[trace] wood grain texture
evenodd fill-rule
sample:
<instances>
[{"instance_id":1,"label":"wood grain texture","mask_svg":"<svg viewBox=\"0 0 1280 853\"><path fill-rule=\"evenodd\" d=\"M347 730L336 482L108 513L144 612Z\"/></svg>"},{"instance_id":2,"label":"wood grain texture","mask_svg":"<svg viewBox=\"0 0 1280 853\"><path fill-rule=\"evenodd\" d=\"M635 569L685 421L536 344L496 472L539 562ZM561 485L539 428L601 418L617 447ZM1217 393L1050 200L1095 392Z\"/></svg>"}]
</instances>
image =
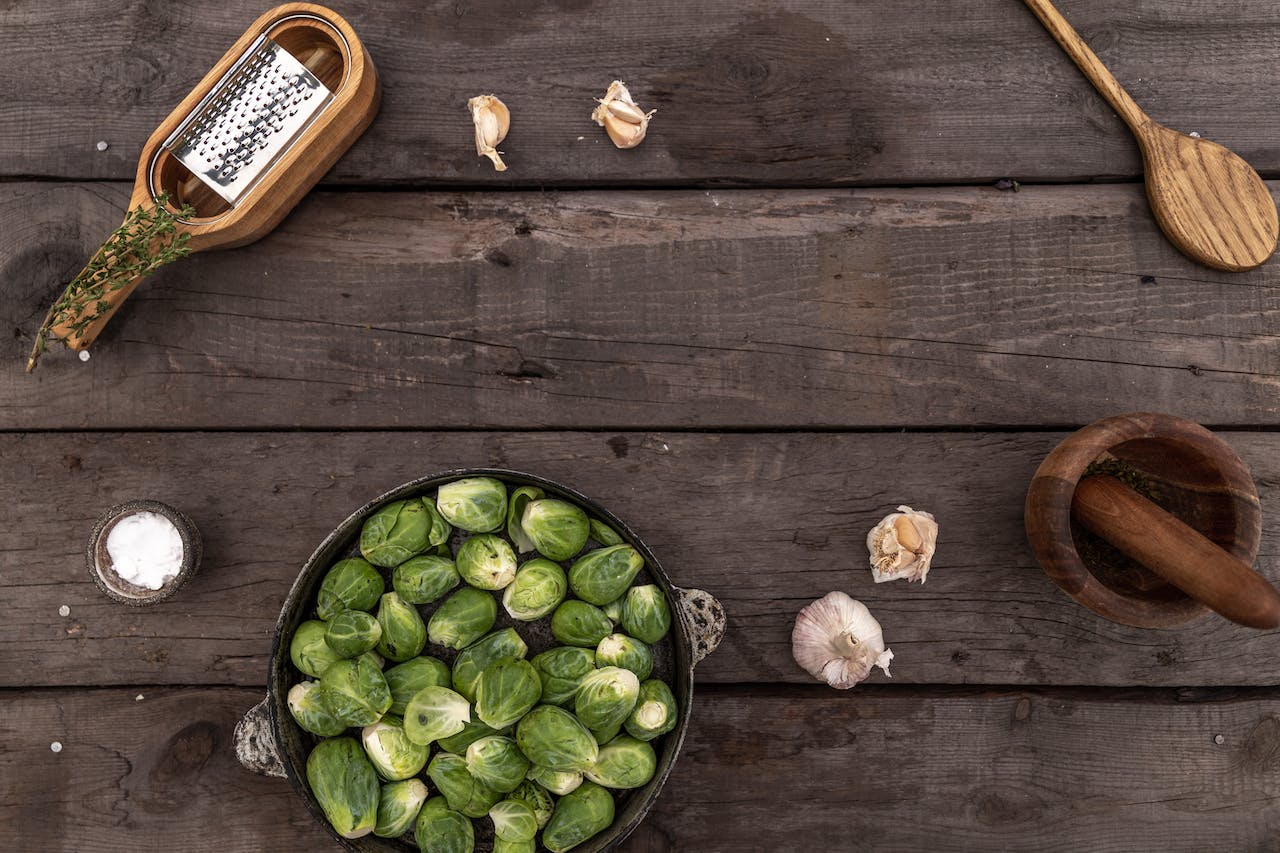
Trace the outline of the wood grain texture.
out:
<instances>
[{"instance_id":1,"label":"wood grain texture","mask_svg":"<svg viewBox=\"0 0 1280 853\"><path fill-rule=\"evenodd\" d=\"M858 690L845 694L819 688L782 694L738 689L707 692L698 697L685 749L654 810L621 850L631 853L682 851L768 851L794 849L796 837L826 849L1070 851L1131 851L1275 850L1274 828L1280 819L1280 699L1270 693L1204 702L1150 694L1090 697L1068 692L975 694ZM7 748L0 755L0 842L6 849L103 853L121 851L216 850L233 853L337 850L283 780L258 777L237 766L229 745L233 721L259 697L251 689L147 689L138 689L42 691L6 695L0 713ZM1097 772L1099 755L1107 755L1107 772ZM57 755L48 748L55 739L64 745Z\"/></svg>"},{"instance_id":2,"label":"wood grain texture","mask_svg":"<svg viewBox=\"0 0 1280 853\"><path fill-rule=\"evenodd\" d=\"M0 428L275 427L840 427L1081 424L1123 410L1171 411L1207 424L1280 424L1276 328L1280 328L1280 266L1236 276L1206 271L1185 260L1161 237L1136 186L1046 187L1007 193L992 189L658 192L533 194L323 193L313 195L270 237L244 249L198 255L161 270L135 295L82 365L69 353L51 352L33 376L22 372L30 338L56 292L117 221L128 194L121 185L8 184L0 193Z\"/></svg>"},{"instance_id":3,"label":"wood grain texture","mask_svg":"<svg viewBox=\"0 0 1280 853\"><path fill-rule=\"evenodd\" d=\"M1140 154L1114 113L1062 56L1031 15L1010 0L975 0L963 4L897 0L890 15L874 0L788 0L630 3L619 0L578 0L530 5L506 0L434 0L413 4L347 0L338 8L365 42L386 84L383 112L368 133L328 178L335 182L507 186L689 184L782 185L886 184L990 181L1008 176L1031 182L1141 176ZM0 27L10 38L0 58L0 175L131 179L138 152L147 136L266 5L248 0L217 3L79 0L56 4L17 0L0 8ZM1280 60L1280 22L1269 7L1244 0L1064 0L1062 8L1155 120L1220 141L1270 175L1280 171L1280 120L1274 111L1272 70ZM660 109L642 146L617 152L588 114L613 78L626 79L640 103ZM495 91L514 111L505 174L475 155L466 99Z\"/></svg>"},{"instance_id":4,"label":"wood grain texture","mask_svg":"<svg viewBox=\"0 0 1280 853\"><path fill-rule=\"evenodd\" d=\"M1259 633L1210 617L1166 632L1128 628L1098 617L1059 591L1036 564L1022 532L1022 498L1035 467L1062 437L1055 434L916 434L384 433L213 433L0 435L4 500L0 505L0 594L12 604L0 633L8 664L0 669L0 686L71 686L85 683L264 684L273 631L284 597L307 555L355 508L401 482L454 467L497 465L551 477L606 503L648 543L675 583L709 590L723 602L729 627L721 647L698 666L699 683L809 683L789 652L793 616L802 606L833 589L843 589L872 608L895 655L892 683L1144 685L1256 685L1273 683L1280 633ZM162 500L186 511L203 532L204 567L173 600L150 608L125 608L102 596L89 577L80 552L96 516L114 504L140 495ZM933 512L942 525L937 554L927 585L873 584L864 545L866 531L901 502ZM1280 499L1275 433L1227 434L1257 478L1264 506ZM1271 580L1280 575L1280 515L1267 517L1257 568Z\"/></svg>"}]
</instances>

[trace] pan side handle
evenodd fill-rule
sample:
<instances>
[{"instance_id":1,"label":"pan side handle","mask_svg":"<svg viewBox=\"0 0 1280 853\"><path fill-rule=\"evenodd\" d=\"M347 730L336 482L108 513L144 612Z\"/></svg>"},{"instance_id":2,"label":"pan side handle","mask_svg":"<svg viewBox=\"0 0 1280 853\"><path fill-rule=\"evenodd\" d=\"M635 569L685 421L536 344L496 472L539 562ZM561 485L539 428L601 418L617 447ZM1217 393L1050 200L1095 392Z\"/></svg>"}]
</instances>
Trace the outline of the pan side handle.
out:
<instances>
[{"instance_id":1,"label":"pan side handle","mask_svg":"<svg viewBox=\"0 0 1280 853\"><path fill-rule=\"evenodd\" d=\"M723 639L727 625L725 611L720 602L708 592L699 589L675 587L674 591L678 606L679 615L691 645L693 665L697 664L716 649Z\"/></svg>"},{"instance_id":2,"label":"pan side handle","mask_svg":"<svg viewBox=\"0 0 1280 853\"><path fill-rule=\"evenodd\" d=\"M259 774L272 777L287 778L270 720L269 697L265 698L247 712L238 722L235 728L233 742L237 758L243 767Z\"/></svg>"}]
</instances>

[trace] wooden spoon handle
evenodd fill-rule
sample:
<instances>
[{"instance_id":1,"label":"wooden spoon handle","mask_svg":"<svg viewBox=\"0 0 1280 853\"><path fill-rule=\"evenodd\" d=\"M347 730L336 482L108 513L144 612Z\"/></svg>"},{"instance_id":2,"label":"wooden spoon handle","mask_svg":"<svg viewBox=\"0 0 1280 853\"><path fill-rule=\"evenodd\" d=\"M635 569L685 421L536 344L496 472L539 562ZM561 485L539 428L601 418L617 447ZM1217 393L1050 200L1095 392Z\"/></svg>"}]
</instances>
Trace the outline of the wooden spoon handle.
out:
<instances>
[{"instance_id":1,"label":"wooden spoon handle","mask_svg":"<svg viewBox=\"0 0 1280 853\"><path fill-rule=\"evenodd\" d=\"M1280 592L1250 567L1174 516L1110 476L1092 476L1081 480L1076 486L1072 506L1072 514L1086 528L1226 618L1249 627L1268 629L1280 628Z\"/></svg>"},{"instance_id":2,"label":"wooden spoon handle","mask_svg":"<svg viewBox=\"0 0 1280 853\"><path fill-rule=\"evenodd\" d=\"M1136 131L1150 120L1072 26L1048 0L1024 0L1025 4L1035 15L1087 78L1116 111L1131 129Z\"/></svg>"}]
</instances>

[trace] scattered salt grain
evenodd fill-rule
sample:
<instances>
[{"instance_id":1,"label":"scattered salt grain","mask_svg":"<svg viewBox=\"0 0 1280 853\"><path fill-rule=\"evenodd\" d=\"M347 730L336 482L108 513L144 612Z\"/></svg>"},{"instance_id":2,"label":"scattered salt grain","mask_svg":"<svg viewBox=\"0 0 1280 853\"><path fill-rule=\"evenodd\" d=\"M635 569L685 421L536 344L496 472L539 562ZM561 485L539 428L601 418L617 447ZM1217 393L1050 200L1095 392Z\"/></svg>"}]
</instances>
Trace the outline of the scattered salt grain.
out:
<instances>
[{"instance_id":1,"label":"scattered salt grain","mask_svg":"<svg viewBox=\"0 0 1280 853\"><path fill-rule=\"evenodd\" d=\"M109 144L105 140L101 140L96 143L96 150L102 152L108 150Z\"/></svg>"},{"instance_id":2,"label":"scattered salt grain","mask_svg":"<svg viewBox=\"0 0 1280 853\"><path fill-rule=\"evenodd\" d=\"M139 702L144 700L144 695L142 694L138 694L135 698L135 702Z\"/></svg>"},{"instance_id":3,"label":"scattered salt grain","mask_svg":"<svg viewBox=\"0 0 1280 853\"><path fill-rule=\"evenodd\" d=\"M66 617L70 615L70 610L69 606L64 604L58 608L58 614L63 617Z\"/></svg>"},{"instance_id":4,"label":"scattered salt grain","mask_svg":"<svg viewBox=\"0 0 1280 853\"><path fill-rule=\"evenodd\" d=\"M53 741L50 746L51 752L57 753L61 752L63 747L62 743L58 741Z\"/></svg>"},{"instance_id":5,"label":"scattered salt grain","mask_svg":"<svg viewBox=\"0 0 1280 853\"><path fill-rule=\"evenodd\" d=\"M86 350L81 350L78 356L80 361L85 362L89 361L91 357L90 351Z\"/></svg>"}]
</instances>

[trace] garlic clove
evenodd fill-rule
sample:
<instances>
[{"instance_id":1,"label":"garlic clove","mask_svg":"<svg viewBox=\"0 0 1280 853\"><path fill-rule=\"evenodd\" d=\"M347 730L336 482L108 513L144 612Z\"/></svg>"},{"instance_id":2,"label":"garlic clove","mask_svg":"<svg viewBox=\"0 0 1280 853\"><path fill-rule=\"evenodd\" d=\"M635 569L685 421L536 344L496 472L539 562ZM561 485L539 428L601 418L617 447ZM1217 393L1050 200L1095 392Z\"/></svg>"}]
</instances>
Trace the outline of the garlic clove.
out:
<instances>
[{"instance_id":1,"label":"garlic clove","mask_svg":"<svg viewBox=\"0 0 1280 853\"><path fill-rule=\"evenodd\" d=\"M649 122L656 110L645 112L636 104L625 84L615 80L609 86L603 98L597 101L598 106L592 111L592 119L604 128L612 142L621 150L636 147L645 137Z\"/></svg>"},{"instance_id":2,"label":"garlic clove","mask_svg":"<svg viewBox=\"0 0 1280 853\"><path fill-rule=\"evenodd\" d=\"M908 582L918 580L924 584L936 547L938 525L933 515L903 505L883 519L868 533L866 541L874 580L879 583L906 578Z\"/></svg>"},{"instance_id":3,"label":"garlic clove","mask_svg":"<svg viewBox=\"0 0 1280 853\"><path fill-rule=\"evenodd\" d=\"M849 689L869 676L873 667L878 666L889 676L889 665L894 656L884 643L882 629L864 604L839 591L833 591L802 609L797 616L792 635L793 657L800 666L816 678L838 689Z\"/></svg>"},{"instance_id":4,"label":"garlic clove","mask_svg":"<svg viewBox=\"0 0 1280 853\"><path fill-rule=\"evenodd\" d=\"M474 123L476 148L478 156L488 157L493 163L496 171L504 171L508 168L503 161L496 147L507 135L510 125L510 113L505 104L494 95L482 95L469 99L468 104Z\"/></svg>"}]
</instances>

